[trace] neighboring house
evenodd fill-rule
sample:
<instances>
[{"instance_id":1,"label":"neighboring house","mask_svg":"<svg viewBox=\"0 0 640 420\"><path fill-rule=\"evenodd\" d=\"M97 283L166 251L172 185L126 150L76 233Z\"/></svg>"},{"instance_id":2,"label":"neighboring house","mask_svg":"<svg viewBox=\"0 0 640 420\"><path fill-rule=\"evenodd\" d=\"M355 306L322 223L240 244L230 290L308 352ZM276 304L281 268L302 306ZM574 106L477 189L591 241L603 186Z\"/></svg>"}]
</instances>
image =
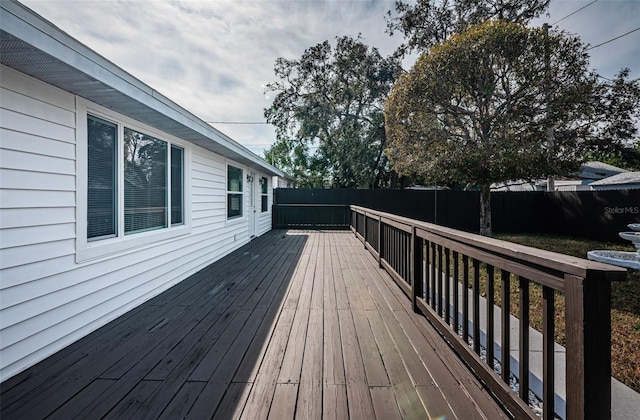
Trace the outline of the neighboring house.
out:
<instances>
[{"instance_id":1,"label":"neighboring house","mask_svg":"<svg viewBox=\"0 0 640 420\"><path fill-rule=\"evenodd\" d=\"M613 176L621 173L628 172L627 170L602 162L598 161L588 161L583 164L579 173L578 177L583 180L598 180Z\"/></svg>"},{"instance_id":2,"label":"neighboring house","mask_svg":"<svg viewBox=\"0 0 640 420\"><path fill-rule=\"evenodd\" d=\"M273 178L273 182L274 188L295 188L295 179L287 175L286 175L279 177L275 177Z\"/></svg>"},{"instance_id":3,"label":"neighboring house","mask_svg":"<svg viewBox=\"0 0 640 420\"><path fill-rule=\"evenodd\" d=\"M594 190L608 190L631 189L640 189L640 172L625 172L617 175L611 176L598 181L594 181L588 185Z\"/></svg>"},{"instance_id":4,"label":"neighboring house","mask_svg":"<svg viewBox=\"0 0 640 420\"><path fill-rule=\"evenodd\" d=\"M491 192L504 192L508 191L512 192L535 191L540 191L540 187L535 183L531 181L521 180L516 181L508 182L495 183L491 185Z\"/></svg>"},{"instance_id":5,"label":"neighboring house","mask_svg":"<svg viewBox=\"0 0 640 420\"><path fill-rule=\"evenodd\" d=\"M15 1L0 2L0 357L0 380L4 380L52 354L163 291L271 229L272 180L285 174L209 125Z\"/></svg>"},{"instance_id":6,"label":"neighboring house","mask_svg":"<svg viewBox=\"0 0 640 420\"><path fill-rule=\"evenodd\" d=\"M554 191L587 191L600 188L592 188L594 181L606 179L620 174L629 173L627 170L598 161L589 161L581 165L580 171L575 178L556 178L554 181ZM491 184L491 191L547 191L547 180L542 179L535 181L520 180L511 182ZM627 188L623 182L607 189L623 189Z\"/></svg>"}]
</instances>

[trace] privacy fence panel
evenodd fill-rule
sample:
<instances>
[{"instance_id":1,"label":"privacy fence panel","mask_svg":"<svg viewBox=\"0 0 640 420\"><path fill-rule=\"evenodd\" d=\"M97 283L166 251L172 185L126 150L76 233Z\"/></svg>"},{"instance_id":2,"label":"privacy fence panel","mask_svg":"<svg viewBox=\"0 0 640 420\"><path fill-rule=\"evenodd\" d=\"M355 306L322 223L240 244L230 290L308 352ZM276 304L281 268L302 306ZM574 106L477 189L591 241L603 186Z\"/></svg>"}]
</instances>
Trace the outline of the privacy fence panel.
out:
<instances>
[{"instance_id":1,"label":"privacy fence panel","mask_svg":"<svg viewBox=\"0 0 640 420\"><path fill-rule=\"evenodd\" d=\"M528 233L568 235L613 242L625 243L617 233L627 229L626 224L640 222L640 190L613 190L605 191L553 192L496 192L491 195L494 233ZM303 205L356 205L470 232L477 232L479 228L479 193L467 191L436 190L361 190L339 189L275 189L274 227L287 227L286 220L280 212L296 213L292 207ZM318 223L326 228L342 221L342 217L332 219L330 223ZM308 208L302 211L307 220L312 214ZM306 221L307 226L314 226L313 221ZM324 212L316 212L320 215L324 217Z\"/></svg>"}]
</instances>

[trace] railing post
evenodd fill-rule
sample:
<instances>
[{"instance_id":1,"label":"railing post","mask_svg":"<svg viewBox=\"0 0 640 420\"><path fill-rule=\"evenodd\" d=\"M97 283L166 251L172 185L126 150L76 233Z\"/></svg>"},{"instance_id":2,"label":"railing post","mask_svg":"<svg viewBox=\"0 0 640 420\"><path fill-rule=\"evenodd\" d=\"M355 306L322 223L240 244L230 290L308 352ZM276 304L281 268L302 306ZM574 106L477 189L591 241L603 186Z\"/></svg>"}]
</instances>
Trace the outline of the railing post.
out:
<instances>
[{"instance_id":1,"label":"railing post","mask_svg":"<svg viewBox=\"0 0 640 420\"><path fill-rule=\"evenodd\" d=\"M364 214L364 218L363 235L363 243L365 250L367 247L366 248L367 240L367 214L365 210Z\"/></svg>"},{"instance_id":2,"label":"railing post","mask_svg":"<svg viewBox=\"0 0 640 420\"><path fill-rule=\"evenodd\" d=\"M566 381L567 385L566 396L566 419L611 419L611 350L610 346L611 324L610 302L611 288L609 281L603 278L590 278L588 273L586 278L565 274L566 324L566 350L567 354L566 369Z\"/></svg>"}]
</instances>

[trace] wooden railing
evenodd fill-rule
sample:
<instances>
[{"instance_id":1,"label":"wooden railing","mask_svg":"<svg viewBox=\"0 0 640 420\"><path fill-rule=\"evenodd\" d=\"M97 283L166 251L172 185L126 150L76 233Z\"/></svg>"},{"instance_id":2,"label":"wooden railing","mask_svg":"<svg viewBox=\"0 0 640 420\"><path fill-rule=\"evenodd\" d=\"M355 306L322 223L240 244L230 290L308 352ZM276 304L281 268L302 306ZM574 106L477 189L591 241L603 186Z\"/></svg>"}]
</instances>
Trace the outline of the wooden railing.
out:
<instances>
[{"instance_id":1,"label":"wooden railing","mask_svg":"<svg viewBox=\"0 0 640 420\"><path fill-rule=\"evenodd\" d=\"M412 301L414 310L424 315L515 418L536 418L529 406L529 328L532 302L529 285L542 291L542 383L543 419L554 419L554 362L555 298L564 299L566 342L566 419L606 419L611 417L610 282L626 279L626 270L611 266L493 239L351 205L351 229ZM495 345L494 294L496 286L500 291L500 308L509 308L518 304L519 332L517 337L510 337L510 310L500 310L500 351L500 376L494 370ZM513 339L518 342L518 394L509 386L511 369L510 350ZM486 303L485 349L481 349L481 304ZM517 302L511 302L511 283L517 288Z\"/></svg>"}]
</instances>

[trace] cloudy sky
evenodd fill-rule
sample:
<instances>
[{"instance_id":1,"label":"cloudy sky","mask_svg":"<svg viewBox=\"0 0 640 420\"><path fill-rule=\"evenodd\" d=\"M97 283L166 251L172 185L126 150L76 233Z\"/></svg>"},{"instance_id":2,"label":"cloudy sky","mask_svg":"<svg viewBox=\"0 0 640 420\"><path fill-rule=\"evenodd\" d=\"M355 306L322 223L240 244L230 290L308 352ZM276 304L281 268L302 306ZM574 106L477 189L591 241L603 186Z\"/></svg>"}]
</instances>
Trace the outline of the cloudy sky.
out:
<instances>
[{"instance_id":1,"label":"cloudy sky","mask_svg":"<svg viewBox=\"0 0 640 420\"><path fill-rule=\"evenodd\" d=\"M264 94L264 85L274 80L273 65L277 57L298 58L306 48L337 36L362 34L367 44L377 47L384 55L391 54L402 41L398 34L391 38L386 32L385 13L393 8L393 0L260 0L244 1L222 0L96 0L19 0L25 5L117 65L260 155L275 139L273 127L264 124L263 109L271 104L271 99ZM535 24L550 23L555 27L577 34L586 42L594 46L640 27L640 0L598 0L589 5L594 0L552 0L548 16L538 20ZM602 76L611 77L622 67L630 67L632 79L640 77L640 29L621 38L591 50L591 64ZM574 15L561 19L584 6L588 6ZM411 60L405 60L405 67L411 67ZM253 124L230 124L236 122Z\"/></svg>"}]
</instances>

